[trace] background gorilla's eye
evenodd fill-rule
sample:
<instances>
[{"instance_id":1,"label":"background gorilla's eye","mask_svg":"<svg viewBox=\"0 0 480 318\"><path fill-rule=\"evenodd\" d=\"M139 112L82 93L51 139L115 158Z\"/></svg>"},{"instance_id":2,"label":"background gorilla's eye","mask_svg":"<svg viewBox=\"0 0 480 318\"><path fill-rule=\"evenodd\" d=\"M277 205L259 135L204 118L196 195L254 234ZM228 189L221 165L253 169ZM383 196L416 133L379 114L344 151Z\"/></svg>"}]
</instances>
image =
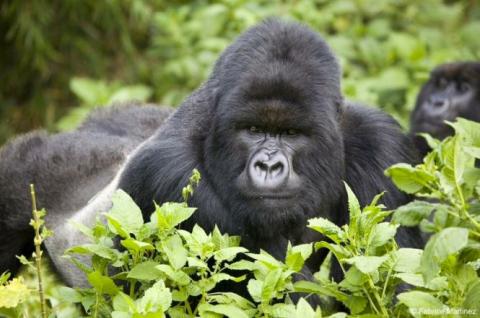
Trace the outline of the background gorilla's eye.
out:
<instances>
[{"instance_id":1,"label":"background gorilla's eye","mask_svg":"<svg viewBox=\"0 0 480 318\"><path fill-rule=\"evenodd\" d=\"M458 87L459 91L463 93L468 92L466 91L470 90L470 85L466 82L461 82Z\"/></svg>"},{"instance_id":2,"label":"background gorilla's eye","mask_svg":"<svg viewBox=\"0 0 480 318\"><path fill-rule=\"evenodd\" d=\"M253 133L263 133L263 129L260 128L256 126L250 126L249 131Z\"/></svg>"},{"instance_id":3,"label":"background gorilla's eye","mask_svg":"<svg viewBox=\"0 0 480 318\"><path fill-rule=\"evenodd\" d=\"M287 135L296 135L300 132L298 130L294 129L289 129L286 131Z\"/></svg>"}]
</instances>

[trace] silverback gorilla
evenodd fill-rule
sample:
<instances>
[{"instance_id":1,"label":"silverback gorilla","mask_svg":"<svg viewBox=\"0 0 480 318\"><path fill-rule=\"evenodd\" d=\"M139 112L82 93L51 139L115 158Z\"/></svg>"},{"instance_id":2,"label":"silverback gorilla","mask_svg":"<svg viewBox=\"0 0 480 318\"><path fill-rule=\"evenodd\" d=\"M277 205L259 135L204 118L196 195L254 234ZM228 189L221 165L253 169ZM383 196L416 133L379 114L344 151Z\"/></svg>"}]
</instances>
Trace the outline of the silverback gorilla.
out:
<instances>
[{"instance_id":1,"label":"silverback gorilla","mask_svg":"<svg viewBox=\"0 0 480 318\"><path fill-rule=\"evenodd\" d=\"M475 121L480 122L480 63L476 62L458 62L441 65L433 70L429 79L422 88L417 98L416 106L411 116L411 131L412 135L419 133L428 133L436 138L441 139L453 134L453 129L443 121L454 121L456 117L461 117ZM423 157L430 150L423 137L415 136L415 145Z\"/></svg>"},{"instance_id":2,"label":"silverback gorilla","mask_svg":"<svg viewBox=\"0 0 480 318\"><path fill-rule=\"evenodd\" d=\"M33 231L29 223L31 216L31 203L28 184L35 183L38 205L48 210L47 222L49 226L54 228L63 224L87 203L89 199L108 184L121 166L127 154L156 130L170 113L170 109L151 106L126 105L128 106L100 109L92 113L86 121L75 131L50 136L44 131L33 132L18 138L4 146L0 153L0 274L6 270L15 271L20 264L14 255L30 255L33 250Z\"/></svg>"},{"instance_id":3,"label":"silverback gorilla","mask_svg":"<svg viewBox=\"0 0 480 318\"><path fill-rule=\"evenodd\" d=\"M323 216L338 224L344 224L348 217L343 179L351 186L362 204L369 202L374 195L385 190L384 202L389 208L405 203L409 198L397 190L384 175L383 170L395 163L411 161L411 144L393 119L379 111L344 102L340 90L340 70L334 55L318 34L299 24L268 20L244 32L219 58L209 79L186 99L155 133L130 153L114 179L87 205L72 215L57 215L65 219L71 217L88 225L94 220L97 213L109 208L111 195L118 187L127 192L141 208L146 219L153 210L153 202L181 201L181 191L195 167L201 172L202 179L189 204L199 209L184 227L190 229L195 222L210 231L216 223L222 231L241 236L243 245L255 251L261 248L278 257L282 257L288 241L299 243L319 239L305 227L310 217ZM55 235L46 242L46 247L57 268L69 284L80 285L84 282L74 269L60 258L65 248L81 242L82 238L64 222L56 221L53 227ZM402 246L419 246L421 239L416 229L408 229L399 234L398 240ZM11 219L29 211L6 209L3 196L1 214ZM25 236L8 222L1 227L8 227L10 235ZM310 264L312 270L317 270L322 257L318 255ZM81 192L86 185L77 185L73 175L70 186ZM31 173L51 175L53 170L47 167ZM8 254L1 256L11 258L19 251L8 247ZM103 148L97 153L89 150L91 156L103 156ZM2 239L2 254L9 243ZM45 180L44 191L50 191ZM78 138L78 147L85 141Z\"/></svg>"}]
</instances>

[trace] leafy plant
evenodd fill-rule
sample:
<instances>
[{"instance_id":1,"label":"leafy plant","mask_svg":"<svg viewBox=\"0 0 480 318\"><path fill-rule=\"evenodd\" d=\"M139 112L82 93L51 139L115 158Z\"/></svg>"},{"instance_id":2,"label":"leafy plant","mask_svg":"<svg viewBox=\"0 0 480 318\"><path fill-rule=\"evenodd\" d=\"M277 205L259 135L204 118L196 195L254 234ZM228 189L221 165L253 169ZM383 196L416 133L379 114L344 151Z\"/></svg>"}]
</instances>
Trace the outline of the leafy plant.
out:
<instances>
[{"instance_id":1,"label":"leafy plant","mask_svg":"<svg viewBox=\"0 0 480 318\"><path fill-rule=\"evenodd\" d=\"M288 317L311 318L332 314L327 317L402 317L478 315L480 294L480 241L478 225L480 220L480 173L474 162L480 158L480 124L461 119L451 125L457 134L442 141L425 136L433 149L419 165L396 164L386 172L400 189L421 198L390 212L380 203L383 194L379 194L363 208L347 184L349 222L341 227L322 217L310 219L308 227L322 234L326 240L296 246L288 245L285 258L281 261L264 251L253 253L240 246L240 238L221 233L217 227L209 234L196 224L190 232L178 227L196 211L185 203L191 196L201 178L195 170L189 182L182 192L184 202L157 204L149 222L144 221L140 210L126 193L119 191L113 196L113 208L99 217L94 228L76 225L92 242L70 248L66 254L84 271L91 288L75 289L61 286L46 295L52 316L72 317L71 304L77 304L88 316L95 317ZM30 291L19 277L7 283L8 275L4 274L0 278L0 299L0 312L12 316L23 313ZM431 235L424 249L400 248L394 240L399 226L418 226ZM299 280L305 263L314 251L324 249L329 253L312 280ZM338 263L345 277L339 282L332 280L330 272L334 261ZM79 254L90 256L91 263L83 264L74 257ZM332 300L343 305L348 312L339 312ZM250 297L245 298L234 292L244 288ZM309 304L318 296L321 306L314 308Z\"/></svg>"}]
</instances>

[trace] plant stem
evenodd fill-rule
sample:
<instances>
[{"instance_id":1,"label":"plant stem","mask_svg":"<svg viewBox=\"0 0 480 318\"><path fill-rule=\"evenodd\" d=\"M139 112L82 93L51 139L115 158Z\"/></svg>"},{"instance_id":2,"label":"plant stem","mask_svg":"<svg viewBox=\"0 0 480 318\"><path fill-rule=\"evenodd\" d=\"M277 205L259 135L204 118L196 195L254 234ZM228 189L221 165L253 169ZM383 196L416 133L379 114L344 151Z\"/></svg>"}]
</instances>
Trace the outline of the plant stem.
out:
<instances>
[{"instance_id":1,"label":"plant stem","mask_svg":"<svg viewBox=\"0 0 480 318\"><path fill-rule=\"evenodd\" d=\"M30 188L32 204L32 212L34 220L33 225L35 232L34 242L35 248L35 256L37 276L41 310L42 314L42 318L47 318L46 304L44 292L43 288L43 284L41 266L41 262L42 252L41 248L42 238L40 234L40 220L39 215L37 210L35 190L33 184L30 184Z\"/></svg>"}]
</instances>

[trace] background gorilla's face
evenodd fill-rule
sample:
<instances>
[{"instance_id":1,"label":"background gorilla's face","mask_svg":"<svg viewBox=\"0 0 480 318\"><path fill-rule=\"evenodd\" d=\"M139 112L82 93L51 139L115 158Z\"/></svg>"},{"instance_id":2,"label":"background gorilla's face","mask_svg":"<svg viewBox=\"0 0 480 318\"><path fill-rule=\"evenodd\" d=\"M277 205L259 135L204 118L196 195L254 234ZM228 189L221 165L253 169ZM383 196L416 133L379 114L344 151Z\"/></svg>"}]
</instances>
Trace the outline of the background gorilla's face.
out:
<instances>
[{"instance_id":1,"label":"background gorilla's face","mask_svg":"<svg viewBox=\"0 0 480 318\"><path fill-rule=\"evenodd\" d=\"M208 177L212 182L223 202L236 218L261 231L267 228L276 228L258 235L275 235L280 231L287 234L290 229L298 228L297 223L303 223L315 213L329 213L338 200L342 191L341 181L343 177L343 142L338 122L339 110L338 100L331 93L332 87L319 87L312 83L300 81L302 69L291 70L279 77L286 80L272 80L269 76L268 66L256 69L255 75L242 77L240 84L219 99L210 136L206 143L205 156Z\"/></svg>"},{"instance_id":2,"label":"background gorilla's face","mask_svg":"<svg viewBox=\"0 0 480 318\"><path fill-rule=\"evenodd\" d=\"M432 72L429 80L422 89L417 100L417 104L412 115L412 132L426 132L437 138L444 138L453 133L452 129L443 121L453 121L457 117L462 117L478 121L480 120L480 96L479 92L480 82L480 63L470 63L455 63L442 65L438 67Z\"/></svg>"}]
</instances>

